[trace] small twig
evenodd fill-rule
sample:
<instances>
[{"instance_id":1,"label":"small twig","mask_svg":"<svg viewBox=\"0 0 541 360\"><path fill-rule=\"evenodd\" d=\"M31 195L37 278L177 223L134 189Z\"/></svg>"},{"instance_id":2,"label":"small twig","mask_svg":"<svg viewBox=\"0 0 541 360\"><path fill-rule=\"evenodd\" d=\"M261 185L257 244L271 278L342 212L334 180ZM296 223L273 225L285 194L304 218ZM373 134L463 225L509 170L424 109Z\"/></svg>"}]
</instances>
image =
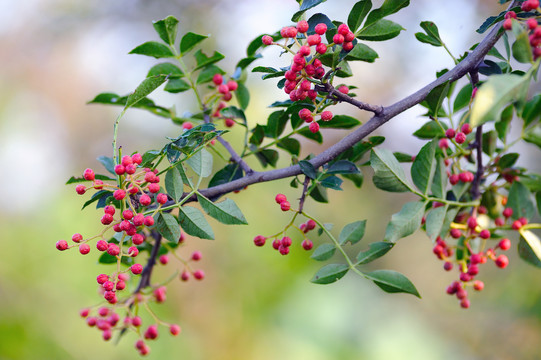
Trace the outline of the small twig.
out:
<instances>
[{"instance_id":1,"label":"small twig","mask_svg":"<svg viewBox=\"0 0 541 360\"><path fill-rule=\"evenodd\" d=\"M378 116L382 114L385 109L381 106L377 106L368 104L355 99L339 91L330 84L331 83L326 82L321 85L317 85L316 90L323 92L327 92L331 100L350 103L360 109L372 112Z\"/></svg>"},{"instance_id":2,"label":"small twig","mask_svg":"<svg viewBox=\"0 0 541 360\"><path fill-rule=\"evenodd\" d=\"M152 249L146 265L143 270L141 276L137 289L134 292L134 294L137 293L146 287L150 286L150 279L154 265L156 264L156 260L161 244L162 236L156 230L152 230L151 235L155 240L155 242Z\"/></svg>"},{"instance_id":3,"label":"small twig","mask_svg":"<svg viewBox=\"0 0 541 360\"><path fill-rule=\"evenodd\" d=\"M221 145L228 151L231 156L231 159L240 166L243 171L248 175L253 173L254 171L238 154L233 148L223 137L219 136L217 138Z\"/></svg>"},{"instance_id":4,"label":"small twig","mask_svg":"<svg viewBox=\"0 0 541 360\"><path fill-rule=\"evenodd\" d=\"M301 197L299 201L299 208L298 212L301 213L303 210L304 203L306 198L308 186L310 182L310 178L307 176L305 176L305 178L303 186L303 191Z\"/></svg>"},{"instance_id":5,"label":"small twig","mask_svg":"<svg viewBox=\"0 0 541 360\"><path fill-rule=\"evenodd\" d=\"M481 196L480 187L481 182L483 173L484 173L484 169L482 159L482 133L483 135L482 125L476 128L476 139L474 145L476 149L477 161L477 170L474 177L471 190L472 200L476 200Z\"/></svg>"}]
</instances>

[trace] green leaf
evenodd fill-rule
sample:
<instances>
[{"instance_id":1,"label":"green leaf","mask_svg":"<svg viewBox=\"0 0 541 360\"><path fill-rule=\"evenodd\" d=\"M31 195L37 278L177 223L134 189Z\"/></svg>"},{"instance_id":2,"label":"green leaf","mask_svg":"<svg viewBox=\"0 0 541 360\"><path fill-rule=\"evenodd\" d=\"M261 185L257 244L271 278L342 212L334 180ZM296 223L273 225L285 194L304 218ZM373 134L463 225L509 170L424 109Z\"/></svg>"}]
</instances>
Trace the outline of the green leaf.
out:
<instances>
[{"instance_id":1,"label":"green leaf","mask_svg":"<svg viewBox=\"0 0 541 360\"><path fill-rule=\"evenodd\" d=\"M77 178L73 176L66 182L66 186L67 185L75 183L89 182L90 181L83 178L84 177L79 177ZM117 180L108 176L97 174L95 174L95 179L106 181L115 181Z\"/></svg>"},{"instance_id":2,"label":"green leaf","mask_svg":"<svg viewBox=\"0 0 541 360\"><path fill-rule=\"evenodd\" d=\"M509 192L507 206L513 209L513 213L512 218L517 219L523 217L530 219L534 216L536 211L532 199L532 194L525 185L518 181L514 181L510 187Z\"/></svg>"},{"instance_id":3,"label":"green leaf","mask_svg":"<svg viewBox=\"0 0 541 360\"><path fill-rule=\"evenodd\" d=\"M360 251L357 257L357 265L366 264L375 260L381 257L391 250L394 245L393 243L383 242L375 242L369 244L369 249L365 251Z\"/></svg>"},{"instance_id":4,"label":"green leaf","mask_svg":"<svg viewBox=\"0 0 541 360\"><path fill-rule=\"evenodd\" d=\"M228 198L223 201L214 203L197 192L197 197L202 208L212 217L224 224L232 225L243 224L248 224L244 216L241 211L233 200Z\"/></svg>"},{"instance_id":5,"label":"green leaf","mask_svg":"<svg viewBox=\"0 0 541 360\"><path fill-rule=\"evenodd\" d=\"M536 95L525 104L521 114L521 116L524 121L524 125L527 126L535 121L539 120L541 116L541 94Z\"/></svg>"},{"instance_id":6,"label":"green leaf","mask_svg":"<svg viewBox=\"0 0 541 360\"><path fill-rule=\"evenodd\" d=\"M441 128L436 121L430 121L426 123L423 126L413 133L413 135L421 139L430 139L445 137L445 130Z\"/></svg>"},{"instance_id":7,"label":"green leaf","mask_svg":"<svg viewBox=\"0 0 541 360\"><path fill-rule=\"evenodd\" d=\"M288 114L283 110L279 110L270 114L267 120L267 124L265 128L265 136L272 138L277 138L281 135L284 130L289 118Z\"/></svg>"},{"instance_id":8,"label":"green leaf","mask_svg":"<svg viewBox=\"0 0 541 360\"><path fill-rule=\"evenodd\" d=\"M102 253L98 260L98 263L103 264L116 264L117 262L117 257L115 256L110 255L106 252L105 252L103 253Z\"/></svg>"},{"instance_id":9,"label":"green leaf","mask_svg":"<svg viewBox=\"0 0 541 360\"><path fill-rule=\"evenodd\" d=\"M495 128L498 134L498 138L503 141L505 141L511 121L512 121L514 113L514 108L513 104L509 104L502 112L499 121L495 123Z\"/></svg>"},{"instance_id":10,"label":"green leaf","mask_svg":"<svg viewBox=\"0 0 541 360\"><path fill-rule=\"evenodd\" d=\"M137 54L149 56L156 58L163 58L174 57L174 55L171 51L168 46L154 41L150 41L142 44L138 46L129 52L129 54Z\"/></svg>"},{"instance_id":11,"label":"green leaf","mask_svg":"<svg viewBox=\"0 0 541 360\"><path fill-rule=\"evenodd\" d=\"M362 23L372 6L371 0L361 0L354 4L354 5L348 16L347 23L351 31L355 33Z\"/></svg>"},{"instance_id":12,"label":"green leaf","mask_svg":"<svg viewBox=\"0 0 541 360\"><path fill-rule=\"evenodd\" d=\"M393 192L401 192L412 191L412 187L406 179L404 171L392 153L386 149L380 149L374 148L371 152L370 162L374 172L373 181L376 187L383 190Z\"/></svg>"},{"instance_id":13,"label":"green leaf","mask_svg":"<svg viewBox=\"0 0 541 360\"><path fill-rule=\"evenodd\" d=\"M296 22L298 22L301 18L304 13L308 10L326 1L327 0L303 0L301 7L300 5L300 10L295 13L294 14L291 19L291 21Z\"/></svg>"},{"instance_id":14,"label":"green leaf","mask_svg":"<svg viewBox=\"0 0 541 360\"><path fill-rule=\"evenodd\" d=\"M101 207L99 205L100 201L102 202L106 201L106 199L112 196L112 192L107 190L100 190L92 195L90 200L86 201L83 206L82 209L83 209L95 202L98 201L98 205L97 208Z\"/></svg>"},{"instance_id":15,"label":"green leaf","mask_svg":"<svg viewBox=\"0 0 541 360\"><path fill-rule=\"evenodd\" d=\"M536 192L535 199L536 199L538 215L541 216L541 191L537 191L539 192ZM539 184L540 186L541 184L541 183Z\"/></svg>"},{"instance_id":16,"label":"green leaf","mask_svg":"<svg viewBox=\"0 0 541 360\"><path fill-rule=\"evenodd\" d=\"M442 199L445 197L448 180L448 177L446 171L446 167L444 161L442 157L438 156L436 159L437 163L431 188L432 194L436 197Z\"/></svg>"},{"instance_id":17,"label":"green leaf","mask_svg":"<svg viewBox=\"0 0 541 360\"><path fill-rule=\"evenodd\" d=\"M439 113L443 101L447 96L449 92L450 86L450 82L445 82L439 85L430 91L428 95L425 100L425 102L429 110L429 114L436 117Z\"/></svg>"},{"instance_id":18,"label":"green leaf","mask_svg":"<svg viewBox=\"0 0 541 360\"><path fill-rule=\"evenodd\" d=\"M191 89L191 87L189 83L179 78L170 78L164 89L166 91L172 93L178 93L186 91Z\"/></svg>"},{"instance_id":19,"label":"green leaf","mask_svg":"<svg viewBox=\"0 0 541 360\"><path fill-rule=\"evenodd\" d=\"M241 109L246 110L249 104L250 100L250 94L248 89L243 83L239 82L237 90L234 93L238 103L241 108Z\"/></svg>"},{"instance_id":20,"label":"green leaf","mask_svg":"<svg viewBox=\"0 0 541 360\"><path fill-rule=\"evenodd\" d=\"M536 234L529 230L522 230L520 240L518 245L518 249L519 255L522 259L531 264L537 267L541 267L541 241Z\"/></svg>"},{"instance_id":21,"label":"green leaf","mask_svg":"<svg viewBox=\"0 0 541 360\"><path fill-rule=\"evenodd\" d=\"M314 276L311 280L312 283L319 284L329 284L335 282L343 277L347 273L349 269L348 265L344 264L328 264L321 268Z\"/></svg>"},{"instance_id":22,"label":"green leaf","mask_svg":"<svg viewBox=\"0 0 541 360\"><path fill-rule=\"evenodd\" d=\"M310 178L315 180L317 177L317 171L313 165L308 161L304 160L301 160L299 163L300 168L303 173Z\"/></svg>"},{"instance_id":23,"label":"green leaf","mask_svg":"<svg viewBox=\"0 0 541 360\"><path fill-rule=\"evenodd\" d=\"M404 205L400 211L392 216L391 220L388 224L386 230L384 240L393 243L400 239L413 234L420 227L425 210L425 202L409 202Z\"/></svg>"},{"instance_id":24,"label":"green leaf","mask_svg":"<svg viewBox=\"0 0 541 360\"><path fill-rule=\"evenodd\" d=\"M444 206L435 208L429 211L426 217L426 232L428 237L433 241L441 234L448 207L448 205Z\"/></svg>"},{"instance_id":25,"label":"green leaf","mask_svg":"<svg viewBox=\"0 0 541 360\"><path fill-rule=\"evenodd\" d=\"M509 153L502 156L497 163L498 167L502 169L510 168L515 164L519 157L519 153Z\"/></svg>"},{"instance_id":26,"label":"green leaf","mask_svg":"<svg viewBox=\"0 0 541 360\"><path fill-rule=\"evenodd\" d=\"M221 110L220 112L222 116L242 120L242 123L246 125L247 121L246 120L246 116L243 110L234 106L230 106Z\"/></svg>"},{"instance_id":27,"label":"green leaf","mask_svg":"<svg viewBox=\"0 0 541 360\"><path fill-rule=\"evenodd\" d=\"M371 63L375 62L375 60L380 56L373 49L366 45L361 43L357 43L351 51L347 55L345 59L351 61L363 61Z\"/></svg>"},{"instance_id":28,"label":"green leaf","mask_svg":"<svg viewBox=\"0 0 541 360\"><path fill-rule=\"evenodd\" d=\"M345 174L341 176L351 181L352 181L355 187L359 188L362 186L364 179L362 173L358 173L360 174Z\"/></svg>"},{"instance_id":29,"label":"green leaf","mask_svg":"<svg viewBox=\"0 0 541 360\"><path fill-rule=\"evenodd\" d=\"M163 237L169 241L174 243L178 243L181 233L179 224L176 218L172 215L168 213L160 212L155 215L156 224L157 222L156 228Z\"/></svg>"},{"instance_id":30,"label":"green leaf","mask_svg":"<svg viewBox=\"0 0 541 360\"><path fill-rule=\"evenodd\" d=\"M353 245L360 241L363 237L365 232L366 224L366 219L361 221L357 221L346 225L342 230L339 236L339 243L344 246L348 241Z\"/></svg>"},{"instance_id":31,"label":"green leaf","mask_svg":"<svg viewBox=\"0 0 541 360\"><path fill-rule=\"evenodd\" d=\"M353 162L346 160L338 160L330 165L326 170L326 174L353 174L360 173L359 169L357 167Z\"/></svg>"},{"instance_id":32,"label":"green leaf","mask_svg":"<svg viewBox=\"0 0 541 360\"><path fill-rule=\"evenodd\" d=\"M207 239L214 240L214 234L211 227L206 220L202 212L196 208L189 206L180 207L179 216L179 221L182 228L187 234L198 237L202 239Z\"/></svg>"},{"instance_id":33,"label":"green leaf","mask_svg":"<svg viewBox=\"0 0 541 360\"><path fill-rule=\"evenodd\" d=\"M530 63L533 61L532 50L528 34L526 31L521 31L519 35L517 36L515 41L512 46L512 54L515 59L519 62L524 63Z\"/></svg>"},{"instance_id":34,"label":"green leaf","mask_svg":"<svg viewBox=\"0 0 541 360\"><path fill-rule=\"evenodd\" d=\"M329 121L318 121L320 128L324 128L345 129L349 129L357 126L361 124L360 121L350 116L344 115L336 115Z\"/></svg>"},{"instance_id":35,"label":"green leaf","mask_svg":"<svg viewBox=\"0 0 541 360\"><path fill-rule=\"evenodd\" d=\"M341 185L344 181L336 176L330 176L325 178L319 183L323 186L323 187L328 188L335 190L342 190Z\"/></svg>"},{"instance_id":36,"label":"green leaf","mask_svg":"<svg viewBox=\"0 0 541 360\"><path fill-rule=\"evenodd\" d=\"M166 81L167 76L163 75L148 77L144 80L140 84L133 93L128 96L126 104L124 109L128 109L130 107L134 105L139 101L144 98L151 93Z\"/></svg>"},{"instance_id":37,"label":"green leaf","mask_svg":"<svg viewBox=\"0 0 541 360\"><path fill-rule=\"evenodd\" d=\"M328 203L328 196L327 192L325 188L319 184L308 194L315 200L315 201L323 203Z\"/></svg>"},{"instance_id":38,"label":"green leaf","mask_svg":"<svg viewBox=\"0 0 541 360\"><path fill-rule=\"evenodd\" d=\"M524 136L523 134L523 139L527 142L534 144L540 148L541 148L541 124L540 126L539 124L525 132Z\"/></svg>"},{"instance_id":39,"label":"green leaf","mask_svg":"<svg viewBox=\"0 0 541 360\"><path fill-rule=\"evenodd\" d=\"M158 106L151 100L147 98L144 98L139 101L133 105L133 107L143 109L151 112L156 115L169 119L171 118L171 110L164 107ZM117 106L125 106L128 100L128 96L121 96L117 94L113 93L100 93L92 100L87 103L95 103L112 105Z\"/></svg>"},{"instance_id":40,"label":"green leaf","mask_svg":"<svg viewBox=\"0 0 541 360\"><path fill-rule=\"evenodd\" d=\"M464 108L469 105L471 98L473 90L472 85L469 83L463 87L458 93L455 99L453 106L453 112L456 112Z\"/></svg>"},{"instance_id":41,"label":"green leaf","mask_svg":"<svg viewBox=\"0 0 541 360\"><path fill-rule=\"evenodd\" d=\"M143 167L152 167L152 162L161 155L161 151L153 150L149 150L143 154L143 159L141 165Z\"/></svg>"},{"instance_id":42,"label":"green leaf","mask_svg":"<svg viewBox=\"0 0 541 360\"><path fill-rule=\"evenodd\" d=\"M369 41L382 41L391 39L399 35L402 30L406 30L402 26L392 21L384 19L380 19L374 23L362 29L357 36L358 39Z\"/></svg>"},{"instance_id":43,"label":"green leaf","mask_svg":"<svg viewBox=\"0 0 541 360\"><path fill-rule=\"evenodd\" d=\"M184 75L181 69L174 65L170 63L161 63L152 67L149 71L147 75L147 77L162 75L167 75L170 77L168 78L180 77L184 76Z\"/></svg>"},{"instance_id":44,"label":"green leaf","mask_svg":"<svg viewBox=\"0 0 541 360\"><path fill-rule=\"evenodd\" d=\"M300 154L300 150L301 146L299 141L293 138L283 138L278 141L277 146L278 147L287 151L291 154L297 156L301 155Z\"/></svg>"},{"instance_id":45,"label":"green leaf","mask_svg":"<svg viewBox=\"0 0 541 360\"><path fill-rule=\"evenodd\" d=\"M315 260L320 261L325 261L330 259L334 254L336 250L335 244L325 243L316 248L312 255L310 257Z\"/></svg>"},{"instance_id":46,"label":"green leaf","mask_svg":"<svg viewBox=\"0 0 541 360\"><path fill-rule=\"evenodd\" d=\"M369 13L367 19L365 23L365 27L387 16L397 12L401 9L409 5L409 0L385 0L383 4L380 8L376 9Z\"/></svg>"},{"instance_id":47,"label":"green leaf","mask_svg":"<svg viewBox=\"0 0 541 360\"><path fill-rule=\"evenodd\" d=\"M262 143L265 137L265 126L258 124L252 129L252 134L249 139L249 143L258 146Z\"/></svg>"},{"instance_id":48,"label":"green leaf","mask_svg":"<svg viewBox=\"0 0 541 360\"><path fill-rule=\"evenodd\" d=\"M474 100L470 120L470 126L476 127L488 121L498 119L502 108L510 102L518 100L522 97L522 93L528 88L529 80L529 76L520 76L515 74L491 75L488 80L482 84L476 94L475 101Z\"/></svg>"},{"instance_id":49,"label":"green leaf","mask_svg":"<svg viewBox=\"0 0 541 360\"><path fill-rule=\"evenodd\" d=\"M497 148L497 142L498 136L496 131L492 130L489 131L482 134L482 151L491 157Z\"/></svg>"},{"instance_id":50,"label":"green leaf","mask_svg":"<svg viewBox=\"0 0 541 360\"><path fill-rule=\"evenodd\" d=\"M107 171L116 176L116 174L114 170L115 165L114 161L112 157L103 156L99 156L97 159L104 167Z\"/></svg>"},{"instance_id":51,"label":"green leaf","mask_svg":"<svg viewBox=\"0 0 541 360\"><path fill-rule=\"evenodd\" d=\"M199 151L186 160L187 164L193 169L195 173L204 178L210 176L212 173L213 162L213 158L211 154L204 148Z\"/></svg>"},{"instance_id":52,"label":"green leaf","mask_svg":"<svg viewBox=\"0 0 541 360\"><path fill-rule=\"evenodd\" d=\"M194 70L194 71L209 65L217 62L221 60L225 57L224 55L216 51L214 53L212 56L208 57L200 50L198 50L194 55L197 65Z\"/></svg>"},{"instance_id":53,"label":"green leaf","mask_svg":"<svg viewBox=\"0 0 541 360\"><path fill-rule=\"evenodd\" d=\"M431 188L433 179L437 164L435 156L436 154L436 140L433 140L422 147L412 164L411 171L411 176L414 183L423 195L427 195Z\"/></svg>"},{"instance_id":54,"label":"green leaf","mask_svg":"<svg viewBox=\"0 0 541 360\"><path fill-rule=\"evenodd\" d=\"M258 159L264 168L268 165L272 165L270 166L275 167L277 163L279 156L278 152L276 150L268 149L263 149L255 153L255 154Z\"/></svg>"},{"instance_id":55,"label":"green leaf","mask_svg":"<svg viewBox=\"0 0 541 360\"><path fill-rule=\"evenodd\" d=\"M372 272L363 274L370 280L371 280L379 287L384 291L390 293L406 293L411 294L420 298L418 291L410 280L402 274L395 271L387 270L377 270Z\"/></svg>"},{"instance_id":56,"label":"green leaf","mask_svg":"<svg viewBox=\"0 0 541 360\"><path fill-rule=\"evenodd\" d=\"M486 19L483 23L476 31L481 34L483 33L493 25L499 22L504 19L504 17L507 12L508 11L502 11L499 15L495 16L492 16Z\"/></svg>"},{"instance_id":57,"label":"green leaf","mask_svg":"<svg viewBox=\"0 0 541 360\"><path fill-rule=\"evenodd\" d=\"M426 34L421 32L415 33L415 37L420 41L424 43L427 43L434 46L439 47L443 45L443 43L440 37L438 28L437 28L436 24L430 21L424 21L419 24L423 30L425 30Z\"/></svg>"},{"instance_id":58,"label":"green leaf","mask_svg":"<svg viewBox=\"0 0 541 360\"><path fill-rule=\"evenodd\" d=\"M179 22L176 18L172 16L168 16L168 17L162 20L157 21L153 23L154 28L162 40L169 45L173 45L175 42L177 31L177 27Z\"/></svg>"},{"instance_id":59,"label":"green leaf","mask_svg":"<svg viewBox=\"0 0 541 360\"><path fill-rule=\"evenodd\" d=\"M191 32L187 32L182 38L180 44L180 51L182 55L186 54L188 52L192 49L199 43L209 37L207 36L201 35Z\"/></svg>"},{"instance_id":60,"label":"green leaf","mask_svg":"<svg viewBox=\"0 0 541 360\"><path fill-rule=\"evenodd\" d=\"M329 32L336 28L336 25L324 14L321 13L317 13L313 15L307 20L309 25L309 29L307 33L310 35L315 33L315 26L320 23L323 23L327 25L327 32Z\"/></svg>"},{"instance_id":61,"label":"green leaf","mask_svg":"<svg viewBox=\"0 0 541 360\"><path fill-rule=\"evenodd\" d=\"M181 175L177 167L174 167L167 171L165 178L165 187L167 192L175 202L179 201L183 194L183 183Z\"/></svg>"},{"instance_id":62,"label":"green leaf","mask_svg":"<svg viewBox=\"0 0 541 360\"><path fill-rule=\"evenodd\" d=\"M208 188L224 184L242 178L243 174L242 170L238 164L228 164L222 169L217 172L212 178L209 183Z\"/></svg>"},{"instance_id":63,"label":"green leaf","mask_svg":"<svg viewBox=\"0 0 541 360\"><path fill-rule=\"evenodd\" d=\"M205 67L199 74L196 81L197 84L203 84L212 81L213 78L215 74L220 74L222 75L226 73L222 69L217 66L213 65L208 65L210 66Z\"/></svg>"}]
</instances>

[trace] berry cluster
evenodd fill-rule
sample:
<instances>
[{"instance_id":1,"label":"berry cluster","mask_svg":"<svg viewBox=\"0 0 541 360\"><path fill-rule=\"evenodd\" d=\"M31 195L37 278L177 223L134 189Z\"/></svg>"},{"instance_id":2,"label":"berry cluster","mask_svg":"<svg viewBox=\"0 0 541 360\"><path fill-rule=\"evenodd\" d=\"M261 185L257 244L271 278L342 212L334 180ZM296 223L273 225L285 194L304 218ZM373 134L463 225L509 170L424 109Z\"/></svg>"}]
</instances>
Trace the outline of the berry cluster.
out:
<instances>
[{"instance_id":1,"label":"berry cluster","mask_svg":"<svg viewBox=\"0 0 541 360\"><path fill-rule=\"evenodd\" d=\"M508 251L511 246L511 241L507 238L499 238L498 243L492 247L487 247L488 242L498 239L494 232L500 229L505 230L518 230L528 223L524 217L511 221L513 210L507 207L503 209L502 216L494 219L492 228L481 227L480 223L489 223L487 215L487 209L481 205L474 210L477 216L461 213L455 218L450 230L446 239L438 237L432 251L436 257L444 262L443 269L450 272L456 264L459 271L459 279L451 284L447 289L447 294L454 295L460 300L461 307L470 308L470 302L468 298L467 288L471 287L478 292L484 288L484 282L475 279L479 272L479 266L491 259L498 268L506 268L509 263L508 257L504 254L498 254L499 251ZM452 240L456 240L456 245L449 245ZM453 257L456 252L457 256Z\"/></svg>"},{"instance_id":2,"label":"berry cluster","mask_svg":"<svg viewBox=\"0 0 541 360\"><path fill-rule=\"evenodd\" d=\"M264 246L268 238L274 238L272 245L274 249L279 251L280 254L285 255L289 254L292 243L292 239L288 236L284 236L288 228L293 226L302 233L304 238L301 244L302 248L308 251L313 248L313 242L307 238L305 234L316 228L316 222L310 218L306 223L303 223L297 227L293 225L296 215L295 216L292 221L279 233L269 237L266 237L262 235L257 235L253 240L255 245L259 247ZM291 207L289 202L284 194L277 194L275 198L276 203L280 205L282 211L289 211Z\"/></svg>"},{"instance_id":3,"label":"berry cluster","mask_svg":"<svg viewBox=\"0 0 541 360\"><path fill-rule=\"evenodd\" d=\"M91 251L90 243L95 242L95 247L101 255L100 262L117 264L115 271L110 274L99 274L96 279L99 291L105 302L93 308L83 309L80 313L90 327L95 327L101 331L104 340L110 340L114 330L123 333L128 330L134 331L139 337L135 347L144 356L150 350L145 340L157 339L159 325L168 326L171 334L176 335L181 331L179 326L161 321L151 312L154 322L143 332L141 328L143 322L138 315L138 310L145 307L150 313L149 302L163 303L166 299L166 286L152 286L149 281L141 286L142 278L138 287L129 291L129 280L145 272L143 265L134 261L144 251L149 251L157 242L154 236L155 218L159 211L168 211L163 207L171 199L161 190L159 173L156 169L142 168L142 155L135 154L131 156L123 156L119 164L114 167L114 171L118 176L118 183L113 185L98 179L92 169L86 169L83 174L84 181L92 182L92 186L76 185L76 192L81 195L92 189L108 192L100 221L104 228L98 235L85 239L79 232L72 236L73 246L64 240L59 240L55 245L60 252L76 246L81 254L86 255ZM158 264L165 265L169 263L169 256L172 255L181 262L184 268L179 277L183 282L192 277L201 281L205 276L203 270L193 270L189 263L198 261L203 257L199 251L195 251L187 261L172 251L178 244L169 244L166 248L162 243ZM116 234L111 238L105 236L110 229ZM184 234L181 233L178 245L184 243ZM151 264L146 276L150 276ZM121 265L128 265L122 271ZM124 314L123 322L120 314Z\"/></svg>"},{"instance_id":4,"label":"berry cluster","mask_svg":"<svg viewBox=\"0 0 541 360\"><path fill-rule=\"evenodd\" d=\"M304 20L298 22L296 27L283 27L279 34L286 40L285 44L279 44L274 42L272 37L268 35L263 36L262 41L264 45L278 45L294 55L289 69L285 73L284 91L292 101L301 101L308 98L315 104L315 110L303 109L299 112L299 116L309 125L309 130L314 133L318 132L320 127L318 123L314 121L314 116L319 114L322 121L330 121L334 117L331 111L323 111L322 106L323 102L317 103L318 93L313 85L326 75L321 61L318 57L326 53L328 49L336 45L341 46L344 51L348 52L352 50L354 46L355 35L346 24L339 25L336 33L333 37L333 43L327 45L321 41L327 30L327 26L324 22L317 24L314 29L314 34L308 35L309 23ZM289 39L293 39L298 48L295 53L288 45ZM347 94L349 90L348 86L343 86L338 89L342 93Z\"/></svg>"},{"instance_id":5,"label":"berry cluster","mask_svg":"<svg viewBox=\"0 0 541 360\"><path fill-rule=\"evenodd\" d=\"M527 20L523 20L519 23L524 25L529 32L529 41L532 48L532 52L534 59L536 59L541 56L541 28L538 23L537 18L532 17ZM505 14L505 19L502 27L506 30L511 30L514 22L518 22L517 14L513 11L510 11ZM541 9L539 9L539 0L528 0L522 3L521 9L526 12L533 11L541 12Z\"/></svg>"},{"instance_id":6,"label":"berry cluster","mask_svg":"<svg viewBox=\"0 0 541 360\"><path fill-rule=\"evenodd\" d=\"M213 113L213 117L218 118L224 118L224 125L229 128L235 125L235 120L229 117L225 117L221 116L220 111L226 107L226 102L231 100L232 96L232 92L238 89L238 83L231 79L226 82L221 74L219 72L213 76L212 82L216 87L216 95L221 96L221 100L217 103L215 111Z\"/></svg>"}]
</instances>

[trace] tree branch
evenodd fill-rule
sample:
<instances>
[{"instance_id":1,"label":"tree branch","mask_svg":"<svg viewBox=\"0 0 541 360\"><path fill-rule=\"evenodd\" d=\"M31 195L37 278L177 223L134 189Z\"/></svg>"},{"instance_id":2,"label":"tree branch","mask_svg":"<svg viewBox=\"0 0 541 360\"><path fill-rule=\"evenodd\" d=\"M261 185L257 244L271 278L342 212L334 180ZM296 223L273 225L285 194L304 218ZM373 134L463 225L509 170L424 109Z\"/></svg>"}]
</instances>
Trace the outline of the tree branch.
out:
<instances>
[{"instance_id":1,"label":"tree branch","mask_svg":"<svg viewBox=\"0 0 541 360\"><path fill-rule=\"evenodd\" d=\"M254 171L238 154L232 147L229 142L227 142L222 136L218 136L217 139L224 148L228 151L230 155L232 160L240 166L243 171L247 174L250 174L254 172Z\"/></svg>"},{"instance_id":2,"label":"tree branch","mask_svg":"<svg viewBox=\"0 0 541 360\"><path fill-rule=\"evenodd\" d=\"M372 112L376 115L380 115L383 110L383 106L376 106L368 104L353 98L339 91L329 83L327 82L320 85L316 85L316 90L328 93L331 100L350 103L360 109Z\"/></svg>"}]
</instances>

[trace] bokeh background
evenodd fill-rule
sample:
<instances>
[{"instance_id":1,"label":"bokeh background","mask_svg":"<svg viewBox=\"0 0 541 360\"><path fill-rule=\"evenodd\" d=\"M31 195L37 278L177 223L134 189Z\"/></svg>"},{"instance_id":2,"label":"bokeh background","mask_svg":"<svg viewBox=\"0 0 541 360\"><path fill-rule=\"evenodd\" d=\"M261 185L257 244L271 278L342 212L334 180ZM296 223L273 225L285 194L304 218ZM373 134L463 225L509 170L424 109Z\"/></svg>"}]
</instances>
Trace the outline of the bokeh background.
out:
<instances>
[{"instance_id":1,"label":"bokeh background","mask_svg":"<svg viewBox=\"0 0 541 360\"><path fill-rule=\"evenodd\" d=\"M98 331L87 327L77 311L98 301L94 277L108 268L97 266L95 253L84 257L75 252L58 253L53 244L80 231L85 237L100 231L99 212L89 208L80 212L83 201L64 181L88 167L100 169L96 156L111 154L112 123L120 109L84 104L100 92L109 91L127 95L140 83L155 60L127 53L141 42L158 39L150 23L172 14L180 20L180 30L211 35L204 49L215 48L227 56L220 66L231 72L237 60L243 57L246 45L260 33L271 33L287 24L298 3L292 0L253 1L237 0L121 0L106 2L71 0L1 0L0 23L0 237L0 359L136 359L133 334L116 344L103 342ZM233 196L251 225L227 227L212 221L217 241L188 238L183 255L197 249L204 252L200 265L208 276L203 282L171 283L166 304L154 308L164 319L180 323L183 334L174 338L165 333L153 344L150 359L458 359L541 359L541 287L539 270L524 263L512 253L510 267L502 271L487 263L480 276L487 284L482 294L471 294L472 307L465 311L444 290L456 275L443 272L442 263L431 254L431 243L421 232L402 240L388 255L367 268L397 270L408 276L416 285L423 298L384 294L374 284L350 274L338 283L322 287L308 282L320 265L296 244L287 258L268 248L257 248L251 243L254 235L275 233L289 220L272 201L278 190L293 198L300 196L283 181L258 185ZM442 50L417 42L414 37L422 20L435 21L443 38L457 57L481 38L473 31L488 17L504 9L496 0L465 0L445 1L418 0L391 18L408 29L392 41L372 44L381 56L376 63L355 66L356 77L347 80L367 102L387 105L420 87L453 62ZM382 238L386 222L411 197L374 191L368 176L361 191L346 184L345 191L332 193L330 207L308 201L308 211L339 230L349 222L367 218L369 227L362 246ZM129 152L161 147L167 136L176 136L178 127L142 111L131 110L121 124L119 142ZM387 137L386 148L413 154L423 143L407 135L423 123L419 109L412 109L377 131ZM247 81L253 92L248 115L251 124L264 120L269 112L267 105L284 95L255 74ZM345 20L354 0L330 0L316 9L336 19ZM158 94L150 97L165 105L176 104L179 114L194 107L190 94L177 96ZM539 168L538 155L533 147L520 148L525 165ZM269 48L257 65L277 65L276 55ZM175 270L168 266L157 269L155 279L165 279ZM344 136L341 131L328 131L326 145ZM305 153L319 151L323 148L306 142ZM365 121L366 114L340 109ZM231 138L240 137L240 129L232 129ZM317 245L325 239L312 238Z\"/></svg>"}]
</instances>

